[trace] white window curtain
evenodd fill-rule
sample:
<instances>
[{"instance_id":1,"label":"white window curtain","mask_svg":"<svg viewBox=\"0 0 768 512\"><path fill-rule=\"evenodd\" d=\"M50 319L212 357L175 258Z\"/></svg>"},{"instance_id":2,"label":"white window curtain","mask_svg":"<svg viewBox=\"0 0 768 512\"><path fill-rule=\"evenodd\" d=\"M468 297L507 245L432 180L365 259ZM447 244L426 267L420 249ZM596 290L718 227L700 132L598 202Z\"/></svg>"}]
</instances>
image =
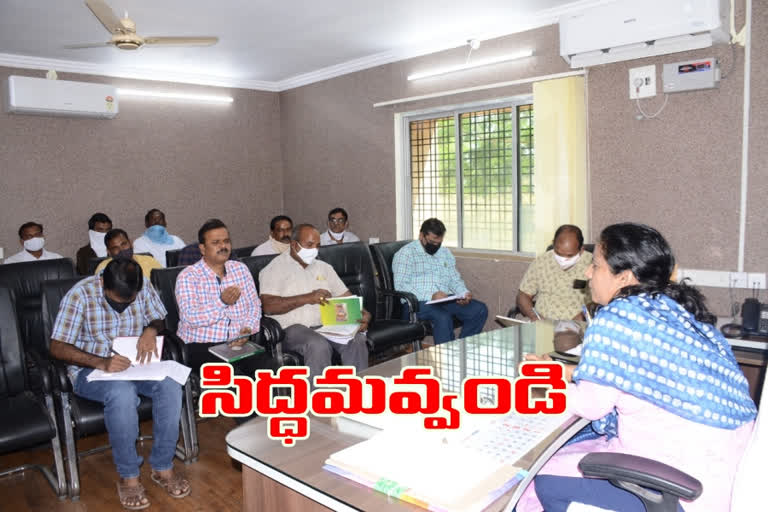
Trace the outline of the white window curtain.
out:
<instances>
[{"instance_id":1,"label":"white window curtain","mask_svg":"<svg viewBox=\"0 0 768 512\"><path fill-rule=\"evenodd\" d=\"M585 82L582 75L533 83L535 142L534 180L535 202L534 214L536 249L537 254L543 252L550 243L557 227L563 224L573 224L581 227L586 240L591 240L589 230L589 192L587 172Z\"/></svg>"}]
</instances>

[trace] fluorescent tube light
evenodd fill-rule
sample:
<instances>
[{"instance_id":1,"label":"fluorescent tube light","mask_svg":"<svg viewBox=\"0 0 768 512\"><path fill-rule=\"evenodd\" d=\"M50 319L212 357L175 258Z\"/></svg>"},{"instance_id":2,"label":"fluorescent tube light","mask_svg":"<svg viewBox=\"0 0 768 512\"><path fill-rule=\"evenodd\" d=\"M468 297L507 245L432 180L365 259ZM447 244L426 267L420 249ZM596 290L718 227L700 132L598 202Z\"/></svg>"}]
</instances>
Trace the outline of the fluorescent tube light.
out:
<instances>
[{"instance_id":1,"label":"fluorescent tube light","mask_svg":"<svg viewBox=\"0 0 768 512\"><path fill-rule=\"evenodd\" d=\"M477 60L464 64L431 70L412 74L407 77L408 80L416 80L470 69L483 66L505 62L532 56L533 52L532 49L499 56L482 60Z\"/></svg>"},{"instance_id":2,"label":"fluorescent tube light","mask_svg":"<svg viewBox=\"0 0 768 512\"><path fill-rule=\"evenodd\" d=\"M227 96L221 96L197 94L175 93L170 93L133 89L118 88L117 91L119 96L133 96L183 100L188 101L192 101L212 103L232 103L234 98Z\"/></svg>"}]
</instances>

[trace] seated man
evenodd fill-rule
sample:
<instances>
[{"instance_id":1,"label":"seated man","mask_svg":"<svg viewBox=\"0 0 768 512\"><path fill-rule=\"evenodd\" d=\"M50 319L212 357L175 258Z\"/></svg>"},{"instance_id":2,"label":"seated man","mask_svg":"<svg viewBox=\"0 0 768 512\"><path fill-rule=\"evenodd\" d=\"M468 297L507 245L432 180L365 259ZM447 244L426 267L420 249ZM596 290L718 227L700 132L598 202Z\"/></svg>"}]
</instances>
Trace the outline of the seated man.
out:
<instances>
[{"instance_id":1,"label":"seated man","mask_svg":"<svg viewBox=\"0 0 768 512\"><path fill-rule=\"evenodd\" d=\"M145 216L145 227L147 228L142 236L138 237L133 243L134 249L137 253L150 253L160 263L162 267L166 267L166 258L165 253L169 250L175 250L184 248L185 244L182 239L177 236L169 234L166 229L167 225L164 213L158 209L150 209Z\"/></svg>"},{"instance_id":2,"label":"seated man","mask_svg":"<svg viewBox=\"0 0 768 512\"><path fill-rule=\"evenodd\" d=\"M190 366L196 371L205 362L223 362L208 351L210 347L240 334L257 333L260 327L261 305L252 276L246 265L238 261L229 260L231 242L227 226L219 219L210 219L199 229L198 238L202 259L181 271L176 282L175 292L179 313L178 335L187 345ZM251 364L255 358L248 356L235 365L245 369L242 373L253 377ZM232 343L239 347L248 341L247 337Z\"/></svg>"},{"instance_id":3,"label":"seated man","mask_svg":"<svg viewBox=\"0 0 768 512\"><path fill-rule=\"evenodd\" d=\"M570 319L583 320L582 309L592 295L584 283L574 283L574 281L584 281L586 268L592 263L592 254L583 250L583 236L579 227L572 225L562 225L556 230L552 249L539 256L533 261L522 279L516 301L519 311L533 322L541 318L565 320ZM536 300L535 309L533 305L534 296ZM578 284L584 284L577 288Z\"/></svg>"},{"instance_id":4,"label":"seated man","mask_svg":"<svg viewBox=\"0 0 768 512\"><path fill-rule=\"evenodd\" d=\"M332 352L340 353L342 364L353 366L359 371L368 367L368 351L366 333L371 314L364 310L361 326L354 338L346 344L332 342L311 328L322 324L319 304L324 304L327 298L352 295L330 265L316 259L320 242L320 234L312 225L304 224L298 226L289 250L273 259L259 274L260 290L265 314L275 318L285 330L283 348L300 354L304 360L304 364L310 368L310 378L321 374L324 368L332 364Z\"/></svg>"},{"instance_id":5,"label":"seated man","mask_svg":"<svg viewBox=\"0 0 768 512\"><path fill-rule=\"evenodd\" d=\"M485 304L472 298L456 267L455 259L450 250L441 247L446 228L440 220L432 218L425 220L420 229L419 239L404 246L395 254L392 264L395 290L413 293L419 302L419 310L417 318L431 322L435 344L443 343L454 339L453 316L462 322L461 339L481 332L487 319L488 311ZM442 303L427 305L427 301L444 298L456 294L460 299Z\"/></svg>"},{"instance_id":6,"label":"seated man","mask_svg":"<svg viewBox=\"0 0 768 512\"><path fill-rule=\"evenodd\" d=\"M6 264L54 259L63 258L60 254L44 250L45 240L43 236L43 225L35 222L27 222L22 225L18 231L20 242L24 250L5 259Z\"/></svg>"},{"instance_id":7,"label":"seated man","mask_svg":"<svg viewBox=\"0 0 768 512\"><path fill-rule=\"evenodd\" d=\"M114 258L132 259L138 263L142 270L145 278L149 281L151 274L151 270L157 268L162 268L162 266L153 256L138 254L134 254L134 249L126 232L118 227L107 232L104 239L105 244L109 257L101 262L96 268L95 275L98 275L109 263Z\"/></svg>"},{"instance_id":8,"label":"seated man","mask_svg":"<svg viewBox=\"0 0 768 512\"><path fill-rule=\"evenodd\" d=\"M123 336L140 336L137 345L139 362L146 362L159 356L156 345L156 336L162 329L166 312L158 295L149 282L144 282L141 270L134 260L116 259L107 266L102 275L85 278L74 286L63 298L51 336L50 356L69 363L68 372L76 395L104 404L104 415L114 462L120 479L117 485L121 505L128 509L146 508L150 503L139 480L142 458L137 454L136 441L139 434L137 406L140 394L151 398L153 406L153 439L150 460L152 480L162 487L174 498L182 498L190 493L190 483L173 469L173 459L178 441L182 394L180 384L169 378L159 381L88 381L87 376L95 369L117 373L128 368L132 361L111 351L113 338Z\"/></svg>"},{"instance_id":9,"label":"seated man","mask_svg":"<svg viewBox=\"0 0 768 512\"><path fill-rule=\"evenodd\" d=\"M110 218L103 213L96 213L88 220L88 227L89 243L77 250L76 257L76 268L79 275L88 275L88 266L90 258L103 257L107 256L106 246L104 240L106 233L112 229L112 222Z\"/></svg>"},{"instance_id":10,"label":"seated man","mask_svg":"<svg viewBox=\"0 0 768 512\"><path fill-rule=\"evenodd\" d=\"M282 254L288 250L293 230L293 223L290 217L284 215L280 215L273 218L270 222L270 238L252 251L251 256L278 254Z\"/></svg>"},{"instance_id":11,"label":"seated man","mask_svg":"<svg viewBox=\"0 0 768 512\"><path fill-rule=\"evenodd\" d=\"M355 234L346 230L348 226L348 213L342 208L338 207L331 210L328 214L328 229L321 236L320 240L322 246L347 243L358 242L361 240Z\"/></svg>"}]
</instances>

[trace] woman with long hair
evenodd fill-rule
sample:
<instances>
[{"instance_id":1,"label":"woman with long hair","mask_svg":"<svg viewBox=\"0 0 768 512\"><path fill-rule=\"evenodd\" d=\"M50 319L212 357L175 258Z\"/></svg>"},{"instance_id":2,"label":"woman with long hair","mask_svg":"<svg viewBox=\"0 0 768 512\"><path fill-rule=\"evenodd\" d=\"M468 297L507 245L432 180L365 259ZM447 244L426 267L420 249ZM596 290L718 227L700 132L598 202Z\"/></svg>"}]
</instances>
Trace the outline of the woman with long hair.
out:
<instances>
[{"instance_id":1,"label":"woman with long hair","mask_svg":"<svg viewBox=\"0 0 768 512\"><path fill-rule=\"evenodd\" d=\"M749 394L748 385L725 338L713 327L716 317L707 309L703 295L696 288L669 280L676 263L668 243L658 231L642 224L622 223L604 228L596 245L592 264L586 272L594 302L602 306L586 330L580 363L565 372L573 377L567 395L568 411L594 421L546 464L516 507L517 512L565 511L571 503L581 503L622 512L645 512L641 500L605 480L583 478L577 468L578 461L589 452L621 452L657 460L686 472L702 482L704 493L695 501L681 503L681 510L688 512L728 511L735 470L750 438L757 409Z\"/></svg>"}]
</instances>

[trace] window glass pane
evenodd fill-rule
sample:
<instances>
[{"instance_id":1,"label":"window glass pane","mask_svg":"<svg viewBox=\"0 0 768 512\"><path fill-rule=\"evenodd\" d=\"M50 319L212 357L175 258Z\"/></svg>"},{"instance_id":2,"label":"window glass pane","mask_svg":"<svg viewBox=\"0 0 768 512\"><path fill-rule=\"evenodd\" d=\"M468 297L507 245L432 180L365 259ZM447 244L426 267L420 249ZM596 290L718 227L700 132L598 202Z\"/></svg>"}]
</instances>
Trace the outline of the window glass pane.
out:
<instances>
[{"instance_id":1,"label":"window glass pane","mask_svg":"<svg viewBox=\"0 0 768 512\"><path fill-rule=\"evenodd\" d=\"M514 153L514 135L511 117L513 109L509 107L491 109L461 114L460 118L461 130L463 223L463 247L470 248L505 250L514 250L515 210L514 172L515 168Z\"/></svg>"},{"instance_id":2,"label":"window glass pane","mask_svg":"<svg viewBox=\"0 0 768 512\"><path fill-rule=\"evenodd\" d=\"M456 209L457 189L456 182L455 127L454 116L410 122L412 213L414 239L418 235L421 225L425 219L435 217L443 221L447 229L443 244L447 246L457 246L457 220Z\"/></svg>"},{"instance_id":3,"label":"window glass pane","mask_svg":"<svg viewBox=\"0 0 768 512\"><path fill-rule=\"evenodd\" d=\"M519 251L536 253L534 226L534 211L535 199L533 179L534 169L533 105L522 105L517 107L518 123L518 158L519 180L519 223L518 227L519 239Z\"/></svg>"}]
</instances>

